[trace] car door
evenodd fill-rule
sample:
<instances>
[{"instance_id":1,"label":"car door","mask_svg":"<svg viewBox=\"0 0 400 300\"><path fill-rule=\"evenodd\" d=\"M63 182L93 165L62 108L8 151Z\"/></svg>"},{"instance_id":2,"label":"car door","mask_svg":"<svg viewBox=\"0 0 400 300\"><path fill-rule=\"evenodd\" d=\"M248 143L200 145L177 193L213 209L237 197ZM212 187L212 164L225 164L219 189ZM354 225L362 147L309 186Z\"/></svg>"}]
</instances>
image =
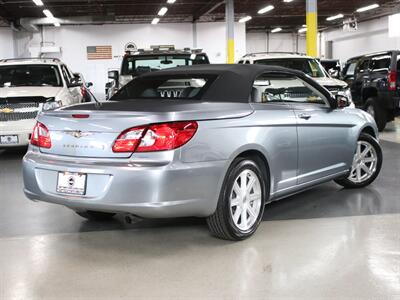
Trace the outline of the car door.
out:
<instances>
[{"instance_id":1,"label":"car door","mask_svg":"<svg viewBox=\"0 0 400 300\"><path fill-rule=\"evenodd\" d=\"M321 92L309 83L298 78L292 84L292 88L287 89L285 92L286 101L290 101L290 104L293 109L296 116L297 123L298 143L298 183L299 185L321 181L330 176L341 173L347 170L352 159L354 146L353 141L349 138L352 125L347 121L346 116L341 109L332 109L329 103L329 99Z\"/></svg>"},{"instance_id":2,"label":"car door","mask_svg":"<svg viewBox=\"0 0 400 300\"><path fill-rule=\"evenodd\" d=\"M61 65L61 69L67 85L68 92L71 98L71 104L76 103L80 103L82 99L81 88L80 86L75 86L69 87L69 85L74 77L72 74L65 65Z\"/></svg>"},{"instance_id":3,"label":"car door","mask_svg":"<svg viewBox=\"0 0 400 300\"><path fill-rule=\"evenodd\" d=\"M354 102L358 105L362 105L363 103L363 99L362 94L364 86L365 86L369 84L370 68L370 58L368 57L361 60L356 69L354 83L353 81L352 89L352 93Z\"/></svg>"},{"instance_id":4,"label":"car door","mask_svg":"<svg viewBox=\"0 0 400 300\"><path fill-rule=\"evenodd\" d=\"M251 96L251 103L255 111L254 116L257 130L253 131L257 136L257 141L261 141L264 148L269 155L269 164L271 177L271 193L273 197L285 190L295 187L297 183L297 171L298 155L296 119L292 108L278 97L273 97L274 93L281 90L286 84L284 75L265 73L257 78L254 83Z\"/></svg>"}]
</instances>

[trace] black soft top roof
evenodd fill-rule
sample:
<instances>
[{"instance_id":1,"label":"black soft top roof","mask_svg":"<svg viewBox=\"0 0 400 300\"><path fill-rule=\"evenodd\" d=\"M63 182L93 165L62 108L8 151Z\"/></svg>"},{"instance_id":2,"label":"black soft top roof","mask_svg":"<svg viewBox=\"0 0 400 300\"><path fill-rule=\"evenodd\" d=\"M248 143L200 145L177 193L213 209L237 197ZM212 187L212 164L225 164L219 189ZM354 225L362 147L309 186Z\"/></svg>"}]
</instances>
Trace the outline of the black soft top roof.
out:
<instances>
[{"instance_id":1,"label":"black soft top roof","mask_svg":"<svg viewBox=\"0 0 400 300\"><path fill-rule=\"evenodd\" d=\"M241 64L212 64L208 65L203 65L186 66L168 69L145 74L137 78L140 79L149 79L153 77L168 76L184 76L208 76L216 75L217 77L215 81L205 93L202 98L203 101L240 102L248 102L252 87L255 79L260 75L264 73L270 73L292 74L305 79L304 73L294 70L276 66Z\"/></svg>"}]
</instances>

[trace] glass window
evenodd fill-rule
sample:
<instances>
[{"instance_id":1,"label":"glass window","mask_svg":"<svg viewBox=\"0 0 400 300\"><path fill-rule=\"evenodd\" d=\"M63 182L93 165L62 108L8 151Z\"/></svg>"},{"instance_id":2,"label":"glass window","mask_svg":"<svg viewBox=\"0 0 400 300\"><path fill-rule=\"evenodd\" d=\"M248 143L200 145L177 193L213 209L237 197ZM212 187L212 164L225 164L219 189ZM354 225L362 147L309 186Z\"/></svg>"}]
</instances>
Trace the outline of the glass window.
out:
<instances>
[{"instance_id":1,"label":"glass window","mask_svg":"<svg viewBox=\"0 0 400 300\"><path fill-rule=\"evenodd\" d=\"M209 76L205 75L203 76L198 76L194 77L190 76L154 76L150 78L137 78L133 80L119 91L111 100L115 100L119 101L123 100L140 99L150 99L167 100L171 99L175 100L180 99L195 99L200 100L202 96L216 78L216 76Z\"/></svg>"},{"instance_id":2,"label":"glass window","mask_svg":"<svg viewBox=\"0 0 400 300\"><path fill-rule=\"evenodd\" d=\"M11 65L7 66L0 66L0 87L25 86L62 86L62 82L59 71L57 66L53 65Z\"/></svg>"},{"instance_id":3,"label":"glass window","mask_svg":"<svg viewBox=\"0 0 400 300\"><path fill-rule=\"evenodd\" d=\"M391 56L389 55L385 55L383 56L373 57L371 61L371 69L375 71L380 71L389 70L391 61Z\"/></svg>"},{"instance_id":4,"label":"glass window","mask_svg":"<svg viewBox=\"0 0 400 300\"><path fill-rule=\"evenodd\" d=\"M354 63L349 64L346 71L346 76L354 76L355 74L356 67L357 63L356 62L352 62Z\"/></svg>"},{"instance_id":5,"label":"glass window","mask_svg":"<svg viewBox=\"0 0 400 300\"><path fill-rule=\"evenodd\" d=\"M251 100L255 103L301 103L310 104L327 105L327 102L324 96L312 86L295 76L282 74L264 74L256 79L253 85Z\"/></svg>"},{"instance_id":6,"label":"glass window","mask_svg":"<svg viewBox=\"0 0 400 300\"><path fill-rule=\"evenodd\" d=\"M255 60L255 64L260 64L273 66L273 65L301 71L306 74L312 77L317 78L326 77L326 75L321 64L317 60L313 59L299 58L286 58L284 59L267 59Z\"/></svg>"},{"instance_id":7,"label":"glass window","mask_svg":"<svg viewBox=\"0 0 400 300\"><path fill-rule=\"evenodd\" d=\"M129 56L125 57L123 62L122 67L121 75L134 75L136 76L148 72L177 67L182 66L187 66L201 64L209 64L208 58L204 55L198 54L186 54L184 55L145 55Z\"/></svg>"},{"instance_id":8,"label":"glass window","mask_svg":"<svg viewBox=\"0 0 400 300\"><path fill-rule=\"evenodd\" d=\"M69 73L63 64L61 67L61 68L64 79L67 84L70 82L71 76L70 78Z\"/></svg>"},{"instance_id":9,"label":"glass window","mask_svg":"<svg viewBox=\"0 0 400 300\"><path fill-rule=\"evenodd\" d=\"M369 67L369 62L371 61L367 59L363 61L362 61L358 69L359 72L363 72L368 71Z\"/></svg>"}]
</instances>

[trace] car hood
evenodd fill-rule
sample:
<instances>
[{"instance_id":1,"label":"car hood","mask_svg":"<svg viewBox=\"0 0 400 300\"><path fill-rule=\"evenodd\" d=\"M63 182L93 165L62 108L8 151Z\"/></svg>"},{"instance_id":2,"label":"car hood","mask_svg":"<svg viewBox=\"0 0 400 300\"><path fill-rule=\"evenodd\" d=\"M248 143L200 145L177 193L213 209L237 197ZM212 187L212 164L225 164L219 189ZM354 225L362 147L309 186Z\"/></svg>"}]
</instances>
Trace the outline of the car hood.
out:
<instances>
[{"instance_id":1,"label":"car hood","mask_svg":"<svg viewBox=\"0 0 400 300\"><path fill-rule=\"evenodd\" d=\"M332 87L345 88L349 85L345 82L334 78L326 77L322 77L318 78L313 78L316 82L325 87Z\"/></svg>"},{"instance_id":2,"label":"car hood","mask_svg":"<svg viewBox=\"0 0 400 300\"><path fill-rule=\"evenodd\" d=\"M60 92L61 88L62 87L4 87L0 88L0 98L21 97L42 97L49 98L54 97Z\"/></svg>"}]
</instances>

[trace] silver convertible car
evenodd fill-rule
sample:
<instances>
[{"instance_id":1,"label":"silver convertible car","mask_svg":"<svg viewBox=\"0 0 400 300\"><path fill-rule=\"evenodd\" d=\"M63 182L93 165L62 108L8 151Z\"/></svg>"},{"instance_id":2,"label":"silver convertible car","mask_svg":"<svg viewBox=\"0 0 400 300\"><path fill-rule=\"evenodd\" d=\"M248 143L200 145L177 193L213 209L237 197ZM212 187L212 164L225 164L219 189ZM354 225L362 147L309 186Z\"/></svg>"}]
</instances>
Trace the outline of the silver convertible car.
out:
<instances>
[{"instance_id":1,"label":"silver convertible car","mask_svg":"<svg viewBox=\"0 0 400 300\"><path fill-rule=\"evenodd\" d=\"M333 97L329 92L303 73L278 67L255 65L203 65L172 69L146 74L134 79L116 94L109 102L80 104L41 113L32 134L31 144L23 162L24 190L27 198L64 205L86 218L110 218L119 213L146 218L205 217L212 233L220 239L243 240L255 232L262 218L265 205L325 182L332 180L347 188L361 188L373 182L380 171L382 163L382 152L379 144L376 124L370 115L360 110L347 107L348 101L344 96Z\"/></svg>"}]
</instances>

